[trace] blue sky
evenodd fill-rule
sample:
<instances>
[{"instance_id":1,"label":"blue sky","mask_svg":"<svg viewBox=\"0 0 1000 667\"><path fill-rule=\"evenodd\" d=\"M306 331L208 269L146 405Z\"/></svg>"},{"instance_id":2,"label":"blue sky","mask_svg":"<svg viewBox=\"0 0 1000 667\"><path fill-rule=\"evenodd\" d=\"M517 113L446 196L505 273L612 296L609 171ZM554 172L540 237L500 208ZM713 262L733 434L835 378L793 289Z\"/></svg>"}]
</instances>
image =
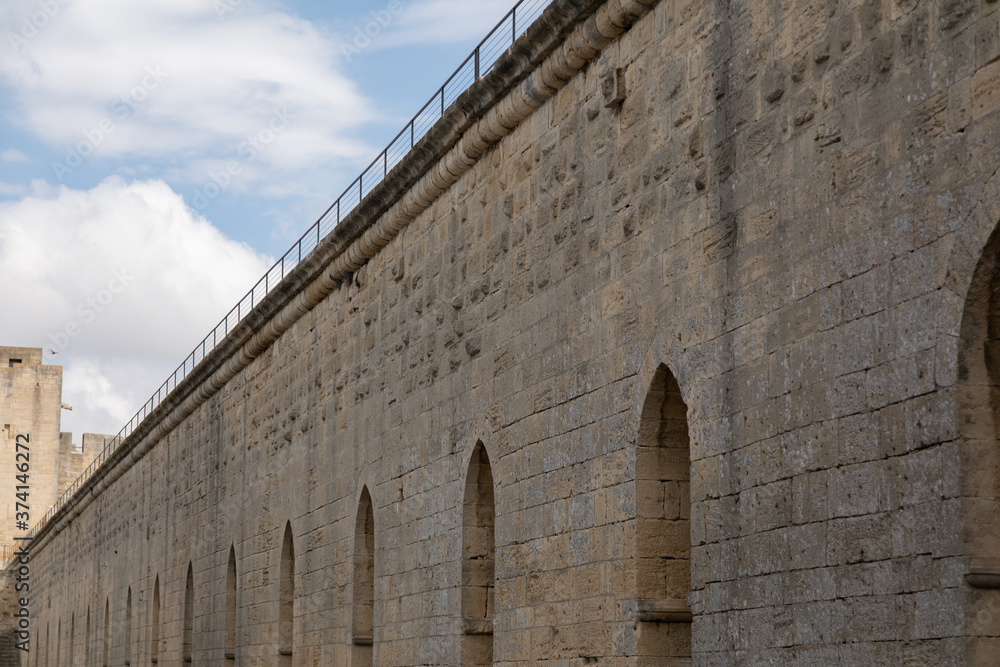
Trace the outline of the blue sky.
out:
<instances>
[{"instance_id":1,"label":"blue sky","mask_svg":"<svg viewBox=\"0 0 1000 667\"><path fill-rule=\"evenodd\" d=\"M0 263L0 309L19 316L0 318L0 344L46 347L46 362L64 366L64 399L76 409L63 413L63 430L115 433L152 391L277 257L301 234L405 124L512 5L514 0L364 0L345 2L246 0L5 0L0 7Z\"/></svg>"},{"instance_id":2,"label":"blue sky","mask_svg":"<svg viewBox=\"0 0 1000 667\"><path fill-rule=\"evenodd\" d=\"M404 124L509 8L514 0L361 0L350 2L261 2L253 0L194 0L146 2L139 0L15 0L1 9L7 40L0 60L7 84L0 102L0 199L21 197L36 179L75 189L89 189L114 173L128 179L162 178L191 205L226 157L246 158L238 152L243 139L268 124L273 108L307 109L284 137L279 137L247 167L248 174L198 210L226 234L274 256L283 251ZM70 149L82 143L93 145L93 151L74 168ZM37 18L40 12L53 15L34 36L23 21ZM261 76L253 68L269 60L277 70ZM89 24L78 17L88 9L103 17ZM15 54L10 34L23 38L16 44L27 55ZM117 7L120 23L103 18ZM113 131L102 132L101 120L111 121ZM48 2L59 11L43 11Z\"/></svg>"}]
</instances>

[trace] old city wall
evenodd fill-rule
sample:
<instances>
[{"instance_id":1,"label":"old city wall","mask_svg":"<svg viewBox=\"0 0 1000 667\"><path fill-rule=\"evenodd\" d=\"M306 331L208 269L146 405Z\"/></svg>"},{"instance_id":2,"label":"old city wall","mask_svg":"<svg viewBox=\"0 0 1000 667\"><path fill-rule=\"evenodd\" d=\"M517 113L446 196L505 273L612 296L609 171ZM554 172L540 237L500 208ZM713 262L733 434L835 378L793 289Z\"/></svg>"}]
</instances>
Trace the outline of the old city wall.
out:
<instances>
[{"instance_id":1,"label":"old city wall","mask_svg":"<svg viewBox=\"0 0 1000 667\"><path fill-rule=\"evenodd\" d=\"M469 121L442 143L431 170L388 179L395 192L374 216L347 225L321 250L322 266L261 307L261 315L182 392L39 533L32 562L34 649L26 664L151 662L221 664L232 654L242 664L480 664L487 649L497 664L661 664L693 654L694 664L988 664L1000 629L1000 599L991 582L993 438L990 404L996 240L988 241L999 219L1000 22L996 3L894 0L859 2L654 2L649 12L626 0L600 5L557 0L543 23L479 89L530 74L527 83L490 88L490 105L458 104Z\"/></svg>"},{"instance_id":2,"label":"old city wall","mask_svg":"<svg viewBox=\"0 0 1000 667\"><path fill-rule=\"evenodd\" d=\"M42 365L41 350L28 348L0 348L0 390L3 400L2 422L0 426L0 447L5 454L0 466L4 487L11 495L4 502L5 509L0 534L3 561L9 559L15 535L24 535L26 528L18 529L14 494L19 461L15 459L17 436L27 437L28 456L32 447L36 455L33 470L34 501L39 506L49 507L54 504L60 492L60 423L62 376L62 367Z\"/></svg>"},{"instance_id":3,"label":"old city wall","mask_svg":"<svg viewBox=\"0 0 1000 667\"><path fill-rule=\"evenodd\" d=\"M110 435L89 433L80 434L80 444L78 445L72 442L73 433L61 432L57 451L58 473L58 492L60 496L84 473L97 456L114 437Z\"/></svg>"}]
</instances>

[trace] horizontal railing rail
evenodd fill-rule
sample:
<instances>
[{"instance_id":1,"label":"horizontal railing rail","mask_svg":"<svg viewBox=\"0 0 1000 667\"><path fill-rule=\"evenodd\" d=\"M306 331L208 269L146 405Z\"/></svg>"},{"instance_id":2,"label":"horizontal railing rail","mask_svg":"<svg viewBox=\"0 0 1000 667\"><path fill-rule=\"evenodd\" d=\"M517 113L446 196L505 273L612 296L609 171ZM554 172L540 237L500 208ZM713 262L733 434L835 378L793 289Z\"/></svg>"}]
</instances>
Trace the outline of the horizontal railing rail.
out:
<instances>
[{"instance_id":1,"label":"horizontal railing rail","mask_svg":"<svg viewBox=\"0 0 1000 667\"><path fill-rule=\"evenodd\" d=\"M4 566L8 565L14 561L18 547L14 545L0 545L0 566Z\"/></svg>"},{"instance_id":2,"label":"horizontal railing rail","mask_svg":"<svg viewBox=\"0 0 1000 667\"><path fill-rule=\"evenodd\" d=\"M361 173L320 217L265 274L194 349L121 430L105 447L32 529L28 536L34 537L97 469L104 464L133 432L194 369L280 282L318 246L321 242L392 170L443 115L446 109L473 84L491 71L495 63L540 15L551 0L519 0L387 146Z\"/></svg>"}]
</instances>

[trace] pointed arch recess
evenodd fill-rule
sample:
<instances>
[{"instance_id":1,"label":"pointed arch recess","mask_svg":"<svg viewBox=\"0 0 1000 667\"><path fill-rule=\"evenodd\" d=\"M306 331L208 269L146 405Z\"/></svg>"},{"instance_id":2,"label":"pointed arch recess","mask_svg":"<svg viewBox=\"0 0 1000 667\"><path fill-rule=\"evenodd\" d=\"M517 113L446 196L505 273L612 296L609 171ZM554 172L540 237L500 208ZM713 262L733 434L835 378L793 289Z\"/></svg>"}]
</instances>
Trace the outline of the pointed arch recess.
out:
<instances>
[{"instance_id":1,"label":"pointed arch recess","mask_svg":"<svg viewBox=\"0 0 1000 667\"><path fill-rule=\"evenodd\" d=\"M152 595L150 651L151 659L151 663L158 664L160 653L160 587L158 575L156 575L154 582L153 595Z\"/></svg>"},{"instance_id":2,"label":"pointed arch recess","mask_svg":"<svg viewBox=\"0 0 1000 667\"><path fill-rule=\"evenodd\" d=\"M102 660L102 664L104 667L108 667L109 663L110 649L110 598L106 598L106 603L104 617L104 627L102 647L103 656Z\"/></svg>"},{"instance_id":3,"label":"pointed arch recess","mask_svg":"<svg viewBox=\"0 0 1000 667\"><path fill-rule=\"evenodd\" d=\"M493 657L493 624L495 577L495 523L496 517L493 474L488 454L481 440L474 448L466 478L463 506L462 545L462 587L461 600L463 627L461 647L463 665L491 665Z\"/></svg>"},{"instance_id":4,"label":"pointed arch recess","mask_svg":"<svg viewBox=\"0 0 1000 667\"><path fill-rule=\"evenodd\" d=\"M987 664L995 659L996 646L1000 638L1000 617L992 611L1000 606L1000 467L1000 227L996 227L987 241L974 271L962 313L957 371L958 389L956 397L959 412L961 468L961 504L964 523L962 538L969 565L965 578L967 584L965 617L975 619L971 625L968 664Z\"/></svg>"},{"instance_id":5,"label":"pointed arch recess","mask_svg":"<svg viewBox=\"0 0 1000 667\"><path fill-rule=\"evenodd\" d=\"M226 665L234 665L236 656L236 626L237 582L236 559L234 546L231 546L227 568L226 601L225 656Z\"/></svg>"},{"instance_id":6,"label":"pointed arch recess","mask_svg":"<svg viewBox=\"0 0 1000 667\"><path fill-rule=\"evenodd\" d=\"M125 618L124 623L125 627L124 634L124 652L125 656L124 665L131 665L132 635L132 596L131 587L129 587L127 593Z\"/></svg>"},{"instance_id":7,"label":"pointed arch recess","mask_svg":"<svg viewBox=\"0 0 1000 667\"><path fill-rule=\"evenodd\" d=\"M636 480L636 544L637 652L640 664L660 664L667 660L685 660L691 657L691 613L686 599L691 590L690 475L690 446L686 407L674 374L662 364L654 374L641 412L635 460Z\"/></svg>"},{"instance_id":8,"label":"pointed arch recess","mask_svg":"<svg viewBox=\"0 0 1000 667\"><path fill-rule=\"evenodd\" d=\"M370 667L373 663L375 541L373 503L368 489L366 485L361 492L355 529L353 570L352 649L352 667Z\"/></svg>"},{"instance_id":9,"label":"pointed arch recess","mask_svg":"<svg viewBox=\"0 0 1000 667\"><path fill-rule=\"evenodd\" d=\"M280 565L279 588L279 608L278 612L279 648L280 663L283 667L292 665L294 646L295 555L291 526L289 521L285 527L282 545Z\"/></svg>"},{"instance_id":10,"label":"pointed arch recess","mask_svg":"<svg viewBox=\"0 0 1000 667\"><path fill-rule=\"evenodd\" d=\"M186 578L184 603L183 618L182 651L182 658L185 663L189 663L193 661L194 608L194 589L193 564L189 561Z\"/></svg>"}]
</instances>

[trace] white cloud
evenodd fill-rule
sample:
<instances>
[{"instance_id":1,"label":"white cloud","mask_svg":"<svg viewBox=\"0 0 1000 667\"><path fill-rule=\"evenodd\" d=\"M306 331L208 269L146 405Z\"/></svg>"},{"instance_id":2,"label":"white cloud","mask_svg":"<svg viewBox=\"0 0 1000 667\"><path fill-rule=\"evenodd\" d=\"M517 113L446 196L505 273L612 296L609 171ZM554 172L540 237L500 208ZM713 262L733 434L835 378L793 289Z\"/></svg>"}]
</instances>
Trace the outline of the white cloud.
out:
<instances>
[{"instance_id":1,"label":"white cloud","mask_svg":"<svg viewBox=\"0 0 1000 667\"><path fill-rule=\"evenodd\" d=\"M410 44L452 42L483 38L514 5L514 0L478 0L474 2L467 0L418 0L406 5L400 15L386 29L384 36L372 42L375 48L393 48ZM534 0L527 5L544 7L549 0ZM504 48L510 45L508 41Z\"/></svg>"},{"instance_id":2,"label":"white cloud","mask_svg":"<svg viewBox=\"0 0 1000 667\"><path fill-rule=\"evenodd\" d=\"M0 196L22 196L27 190L26 186L19 184L13 184L2 182L0 182Z\"/></svg>"},{"instance_id":3,"label":"white cloud","mask_svg":"<svg viewBox=\"0 0 1000 667\"><path fill-rule=\"evenodd\" d=\"M22 152L16 149L8 149L0 153L0 159L4 162L13 162L20 163L29 162L30 158Z\"/></svg>"},{"instance_id":4,"label":"white cloud","mask_svg":"<svg viewBox=\"0 0 1000 667\"><path fill-rule=\"evenodd\" d=\"M187 165L193 156L213 164L235 157L241 141L267 127L277 110L286 110L296 116L273 144L255 159L273 169L298 171L341 158L355 159L371 151L351 135L353 130L373 115L354 83L336 70L338 47L309 22L245 0L220 19L213 2L206 0L151 2L143 0L71 0L32 37L19 44L23 52L19 57L8 51L0 60L0 79L13 89L19 122L44 141L63 147L96 146L94 152L103 156L172 160ZM23 18L38 8L35 2L15 0L0 17L2 33L24 33ZM190 177L198 181L205 173L191 170Z\"/></svg>"},{"instance_id":5,"label":"white cloud","mask_svg":"<svg viewBox=\"0 0 1000 667\"><path fill-rule=\"evenodd\" d=\"M224 236L205 219L192 213L178 194L160 181L130 182L114 177L85 192L64 188L41 192L17 202L0 203L0 283L9 287L0 291L0 344L58 348L57 356L46 355L46 362L64 365L64 400L76 408L63 419L74 431L116 432L192 349L265 271L271 260Z\"/></svg>"},{"instance_id":6,"label":"white cloud","mask_svg":"<svg viewBox=\"0 0 1000 667\"><path fill-rule=\"evenodd\" d=\"M136 385L135 373L149 374L149 369L142 364L125 364L125 373L120 372L122 365L113 359L108 363L101 364L90 358L84 357L63 365L63 402L69 404L73 409L72 413L63 412L61 430L73 433L73 442L80 444L82 433L91 432L117 434L135 413L137 405L146 397L121 389ZM59 359L51 360L46 359L46 363L64 364ZM146 383L153 384L157 380L150 376Z\"/></svg>"},{"instance_id":7,"label":"white cloud","mask_svg":"<svg viewBox=\"0 0 1000 667\"><path fill-rule=\"evenodd\" d=\"M228 1L235 10L219 16L216 0L3 0L0 4L0 82L11 122L51 145L114 160L119 171L141 179L153 174L178 184L189 195L202 189L228 161L237 160L240 174L232 179L232 191L279 198L298 197L299 203L266 212L275 222L275 236L298 237L299 210L321 211L338 192L329 192L330 183L350 180L344 164L372 158L375 151L355 138L359 127L378 118L355 84L337 69L345 64L342 42L304 20L278 10L267 0ZM64 365L64 399L76 409L63 413L64 430L116 432L176 366L260 276L270 261L226 237L186 205L177 193L161 181L109 179L89 191L70 190L38 179L29 185L0 183L0 195L23 197L20 201L0 202L0 285L0 344L62 347L45 362ZM514 0L417 0L407 3L372 43L375 49L482 37L510 7ZM243 142L270 129L277 112L295 116L251 157ZM22 161L28 157L12 148L0 154L4 162Z\"/></svg>"}]
</instances>

